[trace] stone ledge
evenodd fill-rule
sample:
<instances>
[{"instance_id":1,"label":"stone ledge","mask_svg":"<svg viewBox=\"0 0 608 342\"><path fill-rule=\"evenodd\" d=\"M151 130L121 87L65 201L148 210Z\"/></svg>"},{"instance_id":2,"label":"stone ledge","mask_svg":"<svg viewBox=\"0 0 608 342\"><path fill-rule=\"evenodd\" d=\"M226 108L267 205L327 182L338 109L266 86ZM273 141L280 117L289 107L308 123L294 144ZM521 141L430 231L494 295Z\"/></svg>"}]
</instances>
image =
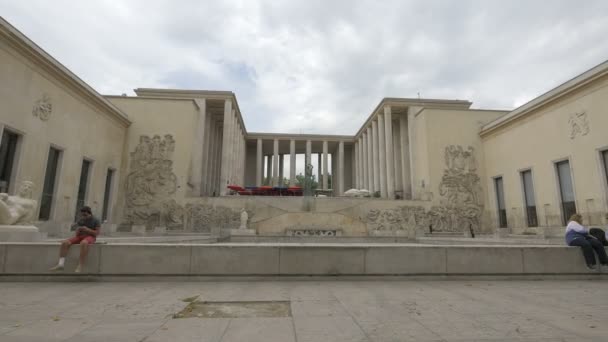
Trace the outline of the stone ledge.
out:
<instances>
[{"instance_id":1,"label":"stone ledge","mask_svg":"<svg viewBox=\"0 0 608 342\"><path fill-rule=\"evenodd\" d=\"M92 246L84 276L109 277L131 276L135 277L166 276L172 277L223 276L449 276L474 276L593 275L608 274L608 267L593 272L586 269L581 251L578 247L554 246L443 246L392 243L320 244L292 243L242 243L222 243L209 245L185 244L96 244ZM59 243L1 243L0 248L0 277L30 276L63 277L71 274L77 263L78 246L72 246L66 262L66 271L53 274L47 270L57 262Z\"/></svg>"}]
</instances>

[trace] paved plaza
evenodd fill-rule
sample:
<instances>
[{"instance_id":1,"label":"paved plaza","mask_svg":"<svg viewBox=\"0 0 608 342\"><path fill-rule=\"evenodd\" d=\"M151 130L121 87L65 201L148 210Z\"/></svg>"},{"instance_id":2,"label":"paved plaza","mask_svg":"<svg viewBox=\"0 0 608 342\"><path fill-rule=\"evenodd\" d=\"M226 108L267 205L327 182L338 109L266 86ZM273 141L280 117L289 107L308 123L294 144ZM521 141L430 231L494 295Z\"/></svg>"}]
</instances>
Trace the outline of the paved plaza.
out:
<instances>
[{"instance_id":1,"label":"paved plaza","mask_svg":"<svg viewBox=\"0 0 608 342\"><path fill-rule=\"evenodd\" d=\"M265 341L329 342L335 341L608 341L608 282L602 280L484 281L478 280L438 281L373 280L279 281L258 281L152 282L0 283L0 342L25 341L172 341ZM187 311L189 301L212 302L243 302L250 307L258 301L287 303L289 309L274 317L266 312L257 313L247 309L231 311L233 318L208 318L196 313L190 318L177 318L177 313ZM217 312L210 312L216 316L222 316Z\"/></svg>"}]
</instances>

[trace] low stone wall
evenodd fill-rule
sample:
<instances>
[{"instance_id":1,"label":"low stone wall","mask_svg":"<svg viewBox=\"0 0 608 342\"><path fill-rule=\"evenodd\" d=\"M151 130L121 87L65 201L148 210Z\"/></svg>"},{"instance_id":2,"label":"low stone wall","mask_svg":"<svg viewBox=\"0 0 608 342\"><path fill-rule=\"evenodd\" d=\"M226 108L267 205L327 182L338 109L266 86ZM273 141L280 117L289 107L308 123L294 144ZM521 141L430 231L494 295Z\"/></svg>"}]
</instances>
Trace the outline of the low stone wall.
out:
<instances>
[{"instance_id":1,"label":"low stone wall","mask_svg":"<svg viewBox=\"0 0 608 342\"><path fill-rule=\"evenodd\" d=\"M229 243L212 245L164 244L97 244L92 246L84 274L100 276L239 276L292 275L318 276L331 275L547 275L593 274L584 265L584 260L579 248L558 246L438 246L402 244L242 244ZM49 275L48 269L56 263L60 244L42 243L0 243L0 278L18 275ZM77 263L78 247L74 245L66 261L66 270L58 273L71 274Z\"/></svg>"}]
</instances>

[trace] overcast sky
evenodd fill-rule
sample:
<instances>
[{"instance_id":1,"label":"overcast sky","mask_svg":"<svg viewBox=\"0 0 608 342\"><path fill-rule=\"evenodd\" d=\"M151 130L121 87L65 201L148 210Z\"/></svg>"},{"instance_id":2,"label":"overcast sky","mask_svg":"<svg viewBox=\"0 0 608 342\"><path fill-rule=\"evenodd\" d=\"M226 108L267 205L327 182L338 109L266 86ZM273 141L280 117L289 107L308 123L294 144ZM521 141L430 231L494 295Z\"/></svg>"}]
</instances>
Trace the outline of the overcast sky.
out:
<instances>
[{"instance_id":1,"label":"overcast sky","mask_svg":"<svg viewBox=\"0 0 608 342\"><path fill-rule=\"evenodd\" d=\"M96 1L0 0L0 15L102 94L133 94L132 89L140 87L160 87L234 91L237 97L248 131L310 133L354 134L382 97L420 97L471 100L475 108L512 109L608 59L608 1L487 1L293 1L211 1L198 0L170 1L100 0Z\"/></svg>"}]
</instances>

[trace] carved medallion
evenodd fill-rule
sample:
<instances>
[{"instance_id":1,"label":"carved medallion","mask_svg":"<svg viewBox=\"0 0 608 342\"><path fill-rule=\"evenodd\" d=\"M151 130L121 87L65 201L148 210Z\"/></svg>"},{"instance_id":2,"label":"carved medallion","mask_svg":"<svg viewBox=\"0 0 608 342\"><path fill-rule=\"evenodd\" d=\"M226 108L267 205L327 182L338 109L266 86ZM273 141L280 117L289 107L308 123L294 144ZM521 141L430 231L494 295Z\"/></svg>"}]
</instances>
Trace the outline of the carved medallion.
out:
<instances>
[{"instance_id":1,"label":"carved medallion","mask_svg":"<svg viewBox=\"0 0 608 342\"><path fill-rule=\"evenodd\" d=\"M40 120L44 121L48 120L51 114L52 110L52 106L51 99L47 94L43 94L43 97L35 102L32 112L33 115L40 118Z\"/></svg>"},{"instance_id":2,"label":"carved medallion","mask_svg":"<svg viewBox=\"0 0 608 342\"><path fill-rule=\"evenodd\" d=\"M571 114L569 119L570 131L570 139L574 139L579 135L587 135L590 130L586 111Z\"/></svg>"}]
</instances>

